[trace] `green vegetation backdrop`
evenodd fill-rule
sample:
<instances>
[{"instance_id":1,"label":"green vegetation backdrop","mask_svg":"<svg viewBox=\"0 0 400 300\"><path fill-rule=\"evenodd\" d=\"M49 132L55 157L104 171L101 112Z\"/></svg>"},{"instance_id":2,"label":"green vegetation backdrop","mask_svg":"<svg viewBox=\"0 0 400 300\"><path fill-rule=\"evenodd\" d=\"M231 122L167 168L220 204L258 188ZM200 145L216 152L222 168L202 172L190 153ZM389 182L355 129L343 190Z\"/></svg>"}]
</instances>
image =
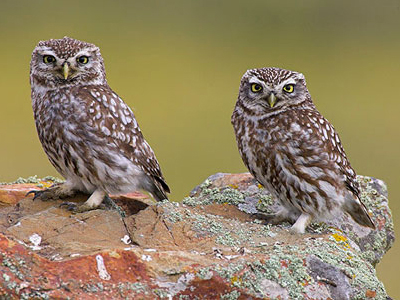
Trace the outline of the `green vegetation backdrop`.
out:
<instances>
[{"instance_id":1,"label":"green vegetation backdrop","mask_svg":"<svg viewBox=\"0 0 400 300\"><path fill-rule=\"evenodd\" d=\"M300 1L177 0L167 1L56 1L40 0L36 1L0 0L0 88L1 92L0 125L0 181L11 181L20 176L40 175L57 175L41 148L34 125L30 102L29 65L31 52L39 40L68 36L94 43L100 47L105 61L109 84L134 110L145 136L155 151L172 191L171 199L178 201L207 176L217 172L246 172L236 148L230 117L236 98L241 75L249 68L269 66L276 66L303 72L317 107L334 125L340 134L351 163L358 173L384 179L389 186L390 202L398 229L400 224L400 145L399 130L400 18L400 2L393 0L322 1L318 0ZM392 297L400 299L400 288L397 275L400 265L400 247L398 242L378 267L378 274Z\"/></svg>"}]
</instances>

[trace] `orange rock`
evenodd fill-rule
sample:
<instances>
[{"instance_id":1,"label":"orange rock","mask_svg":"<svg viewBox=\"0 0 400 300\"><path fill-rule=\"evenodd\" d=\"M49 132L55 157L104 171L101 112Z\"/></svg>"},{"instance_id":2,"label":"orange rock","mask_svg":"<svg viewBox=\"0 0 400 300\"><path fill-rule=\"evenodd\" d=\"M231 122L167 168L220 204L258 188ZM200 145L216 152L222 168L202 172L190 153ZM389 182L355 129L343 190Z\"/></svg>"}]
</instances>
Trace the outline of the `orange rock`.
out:
<instances>
[{"instance_id":1,"label":"orange rock","mask_svg":"<svg viewBox=\"0 0 400 300\"><path fill-rule=\"evenodd\" d=\"M31 190L38 190L41 188L38 188L36 184L11 184L9 185L0 185L0 206L3 205L13 205L17 203L21 199L25 197L26 193L30 191Z\"/></svg>"}]
</instances>

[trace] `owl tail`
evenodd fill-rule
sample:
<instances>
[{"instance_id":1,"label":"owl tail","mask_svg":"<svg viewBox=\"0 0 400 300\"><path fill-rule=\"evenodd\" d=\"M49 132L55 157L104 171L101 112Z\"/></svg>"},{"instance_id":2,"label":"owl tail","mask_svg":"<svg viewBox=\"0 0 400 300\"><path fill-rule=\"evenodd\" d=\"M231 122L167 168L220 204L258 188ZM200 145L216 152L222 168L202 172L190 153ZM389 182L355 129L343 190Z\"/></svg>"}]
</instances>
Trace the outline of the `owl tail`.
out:
<instances>
[{"instance_id":1,"label":"owl tail","mask_svg":"<svg viewBox=\"0 0 400 300\"><path fill-rule=\"evenodd\" d=\"M155 199L155 200L159 201L166 200L164 199L168 200L167 192L168 193L170 193L170 190L163 178L157 177L153 177L153 185L151 190L150 191Z\"/></svg>"},{"instance_id":2,"label":"owl tail","mask_svg":"<svg viewBox=\"0 0 400 300\"><path fill-rule=\"evenodd\" d=\"M361 201L358 201L353 199L349 200L349 198L345 203L343 208L353 219L354 221L363 226L369 227L375 230L375 226L369 215L365 206Z\"/></svg>"}]
</instances>

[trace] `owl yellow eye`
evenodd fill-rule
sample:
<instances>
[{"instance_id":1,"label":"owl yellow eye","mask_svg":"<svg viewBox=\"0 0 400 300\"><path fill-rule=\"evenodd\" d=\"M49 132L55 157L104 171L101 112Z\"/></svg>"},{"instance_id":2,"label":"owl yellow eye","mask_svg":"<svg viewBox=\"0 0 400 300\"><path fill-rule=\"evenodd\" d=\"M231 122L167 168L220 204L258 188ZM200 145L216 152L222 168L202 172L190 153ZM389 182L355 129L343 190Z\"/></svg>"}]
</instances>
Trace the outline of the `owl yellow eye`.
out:
<instances>
[{"instance_id":1,"label":"owl yellow eye","mask_svg":"<svg viewBox=\"0 0 400 300\"><path fill-rule=\"evenodd\" d=\"M284 86L283 89L285 92L289 93L293 93L294 89L294 85L292 84L288 84Z\"/></svg>"},{"instance_id":2,"label":"owl yellow eye","mask_svg":"<svg viewBox=\"0 0 400 300\"><path fill-rule=\"evenodd\" d=\"M56 60L54 56L50 55L44 55L43 58L43 62L47 64L54 63Z\"/></svg>"},{"instance_id":3,"label":"owl yellow eye","mask_svg":"<svg viewBox=\"0 0 400 300\"><path fill-rule=\"evenodd\" d=\"M81 56L77 58L77 62L81 64L87 64L89 60L90 59L86 56Z\"/></svg>"},{"instance_id":4,"label":"owl yellow eye","mask_svg":"<svg viewBox=\"0 0 400 300\"><path fill-rule=\"evenodd\" d=\"M253 83L251 86L251 91L255 93L261 92L263 89L261 85L256 83Z\"/></svg>"}]
</instances>

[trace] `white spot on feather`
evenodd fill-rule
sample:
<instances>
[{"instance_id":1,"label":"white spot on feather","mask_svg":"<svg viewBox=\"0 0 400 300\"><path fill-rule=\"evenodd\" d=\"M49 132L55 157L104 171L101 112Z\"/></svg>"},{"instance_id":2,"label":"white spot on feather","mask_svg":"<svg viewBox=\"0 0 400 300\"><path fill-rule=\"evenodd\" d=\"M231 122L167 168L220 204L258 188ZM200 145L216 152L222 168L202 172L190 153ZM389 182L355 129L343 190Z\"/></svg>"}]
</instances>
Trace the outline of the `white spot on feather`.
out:
<instances>
[{"instance_id":1,"label":"white spot on feather","mask_svg":"<svg viewBox=\"0 0 400 300\"><path fill-rule=\"evenodd\" d=\"M335 135L336 142L339 144L340 144L340 141L338 135Z\"/></svg>"},{"instance_id":2,"label":"white spot on feather","mask_svg":"<svg viewBox=\"0 0 400 300\"><path fill-rule=\"evenodd\" d=\"M108 136L112 135L111 134L110 130L106 127L104 126L102 126L101 129L104 134Z\"/></svg>"},{"instance_id":3,"label":"white spot on feather","mask_svg":"<svg viewBox=\"0 0 400 300\"><path fill-rule=\"evenodd\" d=\"M331 129L331 128L328 123L326 123L326 127L325 125L327 131L330 131Z\"/></svg>"},{"instance_id":4,"label":"white spot on feather","mask_svg":"<svg viewBox=\"0 0 400 300\"><path fill-rule=\"evenodd\" d=\"M326 141L328 139L328 135L326 130L325 129L324 127L323 130L323 134Z\"/></svg>"},{"instance_id":5,"label":"white spot on feather","mask_svg":"<svg viewBox=\"0 0 400 300\"><path fill-rule=\"evenodd\" d=\"M127 121L124 114L122 114L120 115L122 123L125 125L127 124Z\"/></svg>"},{"instance_id":6,"label":"white spot on feather","mask_svg":"<svg viewBox=\"0 0 400 300\"><path fill-rule=\"evenodd\" d=\"M300 124L294 123L291 124L291 129L295 131L300 131L301 129L299 125Z\"/></svg>"}]
</instances>

